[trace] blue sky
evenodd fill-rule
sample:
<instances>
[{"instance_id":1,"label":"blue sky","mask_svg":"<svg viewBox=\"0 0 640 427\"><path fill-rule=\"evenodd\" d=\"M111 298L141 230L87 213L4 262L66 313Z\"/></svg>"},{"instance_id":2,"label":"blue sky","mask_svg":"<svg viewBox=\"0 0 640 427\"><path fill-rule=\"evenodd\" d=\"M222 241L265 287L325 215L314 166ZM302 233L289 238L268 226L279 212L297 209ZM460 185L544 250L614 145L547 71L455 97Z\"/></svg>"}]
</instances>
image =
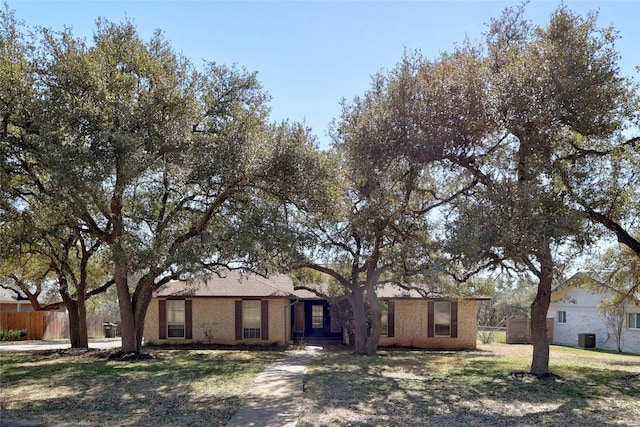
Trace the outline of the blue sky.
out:
<instances>
[{"instance_id":1,"label":"blue sky","mask_svg":"<svg viewBox=\"0 0 640 427\"><path fill-rule=\"evenodd\" d=\"M505 6L516 5L515 1L413 1L399 2L367 1L240 1L37 1L8 1L10 9L15 10L17 18L32 26L38 25L58 29L71 25L74 35L90 39L98 16L118 23L127 19L135 23L143 39L149 39L156 28L162 29L176 50L181 52L198 65L206 60L229 65L235 63L256 72L265 89L271 95L272 119L304 122L310 127L324 148L330 143L325 130L331 120L339 116L341 98L350 99L367 91L371 81L370 76L378 71L392 68L401 57L405 49L420 49L426 58L433 58L468 38L479 41L491 17L499 17ZM640 74L634 70L640 63L640 0L569 1L564 2L574 12L585 14L591 10L600 10L600 25L613 25L623 38L616 45L622 56L621 63L622 73L640 82ZM534 1L527 6L527 17L537 24L545 24L560 1Z\"/></svg>"}]
</instances>

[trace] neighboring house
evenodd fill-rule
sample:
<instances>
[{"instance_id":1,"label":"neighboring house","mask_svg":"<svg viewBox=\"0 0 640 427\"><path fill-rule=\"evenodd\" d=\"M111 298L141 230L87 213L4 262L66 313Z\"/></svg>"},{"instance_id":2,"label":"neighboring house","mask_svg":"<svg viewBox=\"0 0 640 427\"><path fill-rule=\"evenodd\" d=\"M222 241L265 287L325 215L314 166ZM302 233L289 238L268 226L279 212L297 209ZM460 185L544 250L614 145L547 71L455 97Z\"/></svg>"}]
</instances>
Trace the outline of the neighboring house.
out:
<instances>
[{"instance_id":1,"label":"neighboring house","mask_svg":"<svg viewBox=\"0 0 640 427\"><path fill-rule=\"evenodd\" d=\"M195 342L225 344L286 344L304 338L331 338L344 339L345 335L343 321L333 314L329 301L306 290L295 290L291 279L283 274L267 278L230 271L223 277L213 276L206 281L172 282L154 292L145 321L144 337L145 343L176 343ZM453 349L474 349L476 345L476 327L477 301L487 297L470 298L454 301L427 299L418 294L393 287L387 287L379 291L379 298L384 301L382 346L393 346Z\"/></svg>"},{"instance_id":2,"label":"neighboring house","mask_svg":"<svg viewBox=\"0 0 640 427\"><path fill-rule=\"evenodd\" d=\"M605 317L600 313L598 306L602 301L613 296L615 291L582 273L578 273L553 290L548 315L554 317L554 327L553 344L573 346L584 345L586 341L580 342L580 334L595 334L595 348L611 350L617 350L616 340L607 329ZM640 354L640 306L629 303L626 307L622 334L623 344L623 351Z\"/></svg>"},{"instance_id":3,"label":"neighboring house","mask_svg":"<svg viewBox=\"0 0 640 427\"><path fill-rule=\"evenodd\" d=\"M34 310L31 304L28 300L18 300L15 292L4 288L0 288L0 312L30 312Z\"/></svg>"}]
</instances>

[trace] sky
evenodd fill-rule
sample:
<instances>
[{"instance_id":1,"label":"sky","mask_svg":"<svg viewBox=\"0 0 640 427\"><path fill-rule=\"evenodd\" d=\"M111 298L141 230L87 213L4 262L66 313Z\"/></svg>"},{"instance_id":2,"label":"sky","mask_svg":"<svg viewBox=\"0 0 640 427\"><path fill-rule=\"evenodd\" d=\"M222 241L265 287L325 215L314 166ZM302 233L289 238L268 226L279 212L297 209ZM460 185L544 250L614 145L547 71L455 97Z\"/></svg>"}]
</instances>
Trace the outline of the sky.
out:
<instances>
[{"instance_id":1,"label":"sky","mask_svg":"<svg viewBox=\"0 0 640 427\"><path fill-rule=\"evenodd\" d=\"M392 69L406 50L420 50L425 58L434 59L466 39L480 42L491 18L498 18L505 7L516 5L515 1L284 1L95 1L42 1L23 0L6 2L17 17L30 27L41 26L58 30L71 26L75 36L91 40L97 17L114 22L129 20L134 23L143 39L148 40L156 29L161 29L176 51L182 53L198 66L210 61L228 65L236 64L258 74L258 78L271 97L272 121L304 122L317 137L321 147L327 148L330 142L327 132L329 123L340 116L340 99L350 100L363 93L370 87L372 74ZM564 1L565 4L573 11L582 15L594 10L599 10L599 25L616 27L621 37L616 46L621 55L621 73L640 82L640 74L634 68L640 65L640 0ZM561 1L533 0L527 6L526 17L536 25L545 25Z\"/></svg>"}]
</instances>

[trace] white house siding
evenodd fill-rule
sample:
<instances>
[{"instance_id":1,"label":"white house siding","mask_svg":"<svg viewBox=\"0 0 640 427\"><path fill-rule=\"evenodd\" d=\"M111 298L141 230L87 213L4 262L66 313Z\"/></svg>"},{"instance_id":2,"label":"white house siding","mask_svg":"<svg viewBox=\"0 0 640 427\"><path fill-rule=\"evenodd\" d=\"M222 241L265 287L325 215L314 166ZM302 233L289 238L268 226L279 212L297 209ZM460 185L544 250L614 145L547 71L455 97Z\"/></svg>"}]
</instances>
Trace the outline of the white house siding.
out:
<instances>
[{"instance_id":1,"label":"white house siding","mask_svg":"<svg viewBox=\"0 0 640 427\"><path fill-rule=\"evenodd\" d=\"M633 353L640 354L640 329L628 329L628 323L625 324L625 339L624 344L623 351ZM634 313L640 313L640 307L635 307L637 308L630 309L629 312ZM628 315L626 321L628 322Z\"/></svg>"},{"instance_id":2,"label":"white house siding","mask_svg":"<svg viewBox=\"0 0 640 427\"><path fill-rule=\"evenodd\" d=\"M611 293L607 292L601 293L595 293L572 286L567 286L552 294L552 302L549 308L548 317L554 317L554 332L553 343L561 345L578 346L579 334L587 333L596 335L596 348L611 350L617 350L616 338L608 336L605 319L599 312L597 306L602 300L610 297ZM628 328L628 317L625 321L623 336L623 352L640 353L640 330L633 330ZM558 314L561 310L566 312L566 323L558 323ZM640 308L630 310L638 313Z\"/></svg>"}]
</instances>

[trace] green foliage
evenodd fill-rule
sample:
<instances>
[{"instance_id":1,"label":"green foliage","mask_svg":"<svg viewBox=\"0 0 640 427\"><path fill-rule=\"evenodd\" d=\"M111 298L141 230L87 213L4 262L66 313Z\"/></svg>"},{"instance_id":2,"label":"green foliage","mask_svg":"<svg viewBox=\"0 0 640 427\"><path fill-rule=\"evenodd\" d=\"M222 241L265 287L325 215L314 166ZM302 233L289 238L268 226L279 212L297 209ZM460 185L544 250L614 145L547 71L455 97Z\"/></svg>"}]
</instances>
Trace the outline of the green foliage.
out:
<instances>
[{"instance_id":1,"label":"green foliage","mask_svg":"<svg viewBox=\"0 0 640 427\"><path fill-rule=\"evenodd\" d=\"M536 284L525 278L513 278L504 274L494 281L491 281L491 290L485 294L492 297L490 301L481 301L478 312L478 325L481 327L506 327L506 319L518 317L528 317L531 304L535 296Z\"/></svg>"},{"instance_id":2,"label":"green foliage","mask_svg":"<svg viewBox=\"0 0 640 427\"><path fill-rule=\"evenodd\" d=\"M481 292L487 285L468 279L487 267L506 268L539 278L540 299L534 302L539 321L546 313L553 272L600 235L587 218L612 232L638 256L640 246L631 229L638 214L640 159L637 139L623 139L627 125L640 122L638 85L620 75L615 30L597 25L597 13L581 17L560 5L546 26L535 26L524 19L525 4L506 9L502 17L491 21L484 47L466 43L431 61L414 52L407 53L391 71L375 75L369 91L345 104L333 130L334 143L329 151L320 153L308 129L296 123L269 123L268 97L253 72L210 62L199 69L173 49L160 31L145 42L131 22L115 23L99 20L91 42L76 38L70 30L26 29L7 8L0 16L0 103L0 196L0 269L9 272L19 266L25 282L57 278L61 289L70 284L79 296L105 282L104 272L116 282L127 350L136 350L152 291L171 279L186 278L233 266L264 273L307 267L330 277L327 281L303 272L294 280L330 284L332 297L345 295L361 306L355 311L364 323L366 306L373 311L373 328L379 307L375 288L387 282L418 289L425 294L460 296Z\"/></svg>"},{"instance_id":3,"label":"green foliage","mask_svg":"<svg viewBox=\"0 0 640 427\"><path fill-rule=\"evenodd\" d=\"M438 230L434 220L439 212L449 208L452 200L472 187L474 176L460 168L452 169L450 157L459 155L469 146L458 137L465 132L479 132L484 115L483 105L474 102L479 88L474 82L462 87L450 79L453 74L478 78L471 53L469 57L458 55L445 56L438 62L428 62L416 54L407 56L391 71L374 77L371 87L364 95L344 104L341 117L334 125L334 143L329 154L335 161L335 178L322 183L336 199L317 210L307 209L292 214L293 223L308 236L299 265L325 274L340 287L351 303L356 339L356 352L370 354L375 353L380 331L380 303L376 295L377 288L386 284L415 289L426 295L445 293L451 297L465 293L452 281L445 278L447 261L436 238ZM451 126L452 120L462 128ZM425 113L437 110L437 115Z\"/></svg>"},{"instance_id":4,"label":"green foliage","mask_svg":"<svg viewBox=\"0 0 640 427\"><path fill-rule=\"evenodd\" d=\"M0 328L0 341L16 341L25 339L28 333L27 329L15 330L10 329L8 330L4 330Z\"/></svg>"},{"instance_id":5,"label":"green foliage","mask_svg":"<svg viewBox=\"0 0 640 427\"><path fill-rule=\"evenodd\" d=\"M27 94L7 105L2 127L3 181L9 209L30 214L43 211L42 223L53 231L63 224L78 243L106 250L98 257L118 288L125 346L134 351L132 341L140 341L144 316L152 290L173 279L238 265L252 270L271 271L291 263L292 246L303 240L287 226L285 210L312 207L327 200L325 193L314 186L328 174L323 160L306 128L297 124L268 122L268 98L253 72L210 62L199 70L172 48L159 31L148 41L142 40L131 22L116 24L99 19L92 42L76 38L69 29L59 33L44 29L33 29L39 39L23 36L11 13L5 12L3 43L14 46L25 66L17 71L8 61L1 85L9 91L18 77Z\"/></svg>"},{"instance_id":6,"label":"green foliage","mask_svg":"<svg viewBox=\"0 0 640 427\"><path fill-rule=\"evenodd\" d=\"M527 258L539 252L541 246L551 242L557 249L568 242L579 247L590 241L591 233L584 226L584 214L575 210L574 199L570 198L563 179L576 183L575 188L589 188L599 191L614 181L617 174L604 178L601 170L584 169L597 158L608 159L607 155L619 142L618 138L625 126L637 116L638 97L635 84L620 76L617 65L618 55L614 48L616 36L612 29L597 27L597 14L591 14L584 18L574 14L563 5L554 13L546 27L534 27L523 18L524 6L507 9L501 18L493 20L487 38L488 54L484 62L491 91L486 101L494 105L500 140L488 134L486 142L494 145L490 156L484 157L485 166L480 166L491 178L492 185L477 194L476 200L462 210L458 221L460 236L452 235L453 240L471 247L471 259L482 257L521 260L528 264ZM577 184L586 177L587 184ZM626 174L625 183L633 176ZM638 191L634 184L630 191ZM617 208L624 205L616 201Z\"/></svg>"},{"instance_id":7,"label":"green foliage","mask_svg":"<svg viewBox=\"0 0 640 427\"><path fill-rule=\"evenodd\" d=\"M593 262L591 266L592 271L596 271L595 279L617 293L614 303L640 304L640 258L628 246L616 246L608 250L600 257Z\"/></svg>"},{"instance_id":8,"label":"green foliage","mask_svg":"<svg viewBox=\"0 0 640 427\"><path fill-rule=\"evenodd\" d=\"M621 76L617 64L618 56L614 48L615 35L611 28L598 28L595 13L582 18L561 5L552 16L547 27L534 27L522 18L524 5L506 10L500 19L493 20L487 38L488 81L500 137L482 169L490 172L491 179L486 187L477 193L475 199L463 207L451 234L454 248L471 243L473 248L466 262L486 258L495 265L505 265L505 259L539 278L538 292L531 307L533 354L532 372L538 374L548 372L548 346L545 336L545 320L550 300L552 277L559 258L574 254L561 249L572 246L578 250L591 241L592 234L587 230L585 213L575 209L576 205L564 183L573 161L595 154L604 155L611 150L626 124L637 116L638 94L634 85ZM464 230L474 229L469 238Z\"/></svg>"}]
</instances>

